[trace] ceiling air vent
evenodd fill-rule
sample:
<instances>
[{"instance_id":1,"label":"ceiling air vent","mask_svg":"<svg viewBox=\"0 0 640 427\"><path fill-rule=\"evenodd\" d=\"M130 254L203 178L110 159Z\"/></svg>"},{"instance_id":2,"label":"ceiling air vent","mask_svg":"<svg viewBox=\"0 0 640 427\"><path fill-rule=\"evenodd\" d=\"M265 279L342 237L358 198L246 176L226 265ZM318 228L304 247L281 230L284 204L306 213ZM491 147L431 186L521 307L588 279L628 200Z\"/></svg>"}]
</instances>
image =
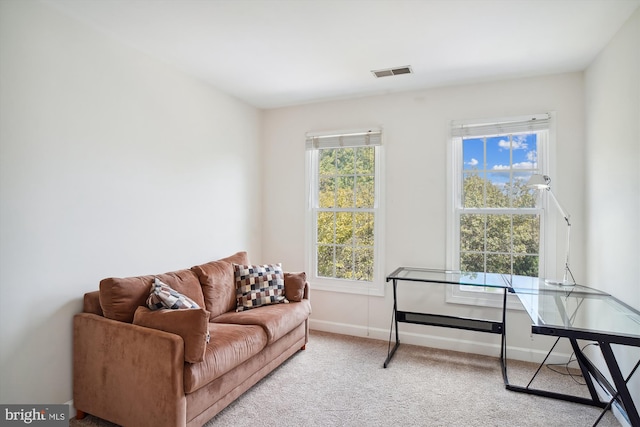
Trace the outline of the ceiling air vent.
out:
<instances>
[{"instance_id":1,"label":"ceiling air vent","mask_svg":"<svg viewBox=\"0 0 640 427\"><path fill-rule=\"evenodd\" d=\"M376 78L406 74L411 74L412 72L410 66L400 67L387 69L377 70L372 70L372 72Z\"/></svg>"}]
</instances>

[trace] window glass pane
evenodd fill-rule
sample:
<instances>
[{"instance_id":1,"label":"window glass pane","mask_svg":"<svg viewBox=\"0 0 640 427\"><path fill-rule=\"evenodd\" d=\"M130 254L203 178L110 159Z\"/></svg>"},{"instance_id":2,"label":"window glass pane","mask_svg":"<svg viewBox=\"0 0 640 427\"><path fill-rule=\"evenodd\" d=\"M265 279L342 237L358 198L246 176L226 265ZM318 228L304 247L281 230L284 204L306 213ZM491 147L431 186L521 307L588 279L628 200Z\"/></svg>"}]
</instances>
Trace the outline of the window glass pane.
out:
<instances>
[{"instance_id":1,"label":"window glass pane","mask_svg":"<svg viewBox=\"0 0 640 427\"><path fill-rule=\"evenodd\" d=\"M520 254L538 254L540 246L540 215L513 215L513 252Z\"/></svg>"},{"instance_id":2,"label":"window glass pane","mask_svg":"<svg viewBox=\"0 0 640 427\"><path fill-rule=\"evenodd\" d=\"M484 192L485 184L484 173L473 172L464 174L462 202L464 208L474 208L484 207Z\"/></svg>"},{"instance_id":3,"label":"window glass pane","mask_svg":"<svg viewBox=\"0 0 640 427\"><path fill-rule=\"evenodd\" d=\"M375 151L374 147L361 147L356 149L356 173L363 175L374 175L375 169Z\"/></svg>"},{"instance_id":4,"label":"window glass pane","mask_svg":"<svg viewBox=\"0 0 640 427\"><path fill-rule=\"evenodd\" d=\"M523 170L532 170L537 169L537 134L520 134L512 136L512 161L514 169Z\"/></svg>"},{"instance_id":5,"label":"window glass pane","mask_svg":"<svg viewBox=\"0 0 640 427\"><path fill-rule=\"evenodd\" d=\"M324 208L330 208L335 206L335 178L329 177L321 176L319 180L318 197L318 201L319 207Z\"/></svg>"},{"instance_id":6,"label":"window glass pane","mask_svg":"<svg viewBox=\"0 0 640 427\"><path fill-rule=\"evenodd\" d=\"M318 243L327 244L334 243L334 226L335 212L318 212L317 219L317 239Z\"/></svg>"},{"instance_id":7,"label":"window glass pane","mask_svg":"<svg viewBox=\"0 0 640 427\"><path fill-rule=\"evenodd\" d=\"M373 246L369 248L356 248L355 253L355 279L360 280L372 281L373 279L374 251Z\"/></svg>"},{"instance_id":8,"label":"window glass pane","mask_svg":"<svg viewBox=\"0 0 640 427\"><path fill-rule=\"evenodd\" d=\"M343 176L337 178L337 207L344 208L350 208L354 206L354 188L355 178L352 176Z\"/></svg>"},{"instance_id":9,"label":"window glass pane","mask_svg":"<svg viewBox=\"0 0 640 427\"><path fill-rule=\"evenodd\" d=\"M462 143L463 161L463 166L464 170L475 170L484 169L484 140L481 138L473 138L469 139L464 139Z\"/></svg>"},{"instance_id":10,"label":"window glass pane","mask_svg":"<svg viewBox=\"0 0 640 427\"><path fill-rule=\"evenodd\" d=\"M511 137L508 135L499 135L501 136L486 137L486 170L509 170L511 166Z\"/></svg>"},{"instance_id":11,"label":"window glass pane","mask_svg":"<svg viewBox=\"0 0 640 427\"><path fill-rule=\"evenodd\" d=\"M354 274L353 273L353 249L349 245L344 247L336 247L336 277L343 279L353 279Z\"/></svg>"},{"instance_id":12,"label":"window glass pane","mask_svg":"<svg viewBox=\"0 0 640 427\"><path fill-rule=\"evenodd\" d=\"M327 246L321 245L317 247L317 275L323 277L334 277L334 246Z\"/></svg>"},{"instance_id":13,"label":"window glass pane","mask_svg":"<svg viewBox=\"0 0 640 427\"><path fill-rule=\"evenodd\" d=\"M488 272L506 274L511 274L511 256L507 254L487 254L486 259L487 264L486 267L486 271Z\"/></svg>"},{"instance_id":14,"label":"window glass pane","mask_svg":"<svg viewBox=\"0 0 640 427\"><path fill-rule=\"evenodd\" d=\"M374 242L374 214L367 212L365 213L361 212L359 213L355 213L355 225L355 233L354 231L355 239L355 244L359 246L373 246Z\"/></svg>"},{"instance_id":15,"label":"window glass pane","mask_svg":"<svg viewBox=\"0 0 640 427\"><path fill-rule=\"evenodd\" d=\"M344 245L345 244L349 244L349 245L353 243L354 225L354 218L353 220L354 213L350 212L336 212L336 244Z\"/></svg>"},{"instance_id":16,"label":"window glass pane","mask_svg":"<svg viewBox=\"0 0 640 427\"><path fill-rule=\"evenodd\" d=\"M486 247L488 252L502 252L509 253L511 246L511 215L487 215L486 238Z\"/></svg>"},{"instance_id":17,"label":"window glass pane","mask_svg":"<svg viewBox=\"0 0 640 427\"><path fill-rule=\"evenodd\" d=\"M341 149L334 149L336 153L336 173L339 175L354 175L354 148L343 148Z\"/></svg>"},{"instance_id":18,"label":"window glass pane","mask_svg":"<svg viewBox=\"0 0 640 427\"><path fill-rule=\"evenodd\" d=\"M486 198L485 207L496 208L506 208L510 206L510 193L509 189L510 179L510 173L508 170L503 172L492 172L487 174L486 191Z\"/></svg>"},{"instance_id":19,"label":"window glass pane","mask_svg":"<svg viewBox=\"0 0 640 427\"><path fill-rule=\"evenodd\" d=\"M374 176L356 176L356 208L373 208L375 200L375 193Z\"/></svg>"},{"instance_id":20,"label":"window glass pane","mask_svg":"<svg viewBox=\"0 0 640 427\"><path fill-rule=\"evenodd\" d=\"M318 170L320 175L336 175L336 168L335 164L336 156L335 149L319 149L319 165Z\"/></svg>"},{"instance_id":21,"label":"window glass pane","mask_svg":"<svg viewBox=\"0 0 640 427\"><path fill-rule=\"evenodd\" d=\"M511 190L512 196L512 205L516 208L532 208L536 207L536 194L534 189L527 188L527 184L533 173L531 172L515 172Z\"/></svg>"},{"instance_id":22,"label":"window glass pane","mask_svg":"<svg viewBox=\"0 0 640 427\"><path fill-rule=\"evenodd\" d=\"M460 260L460 270L468 272L481 272L485 271L484 260L484 254L480 253L461 253Z\"/></svg>"},{"instance_id":23,"label":"window glass pane","mask_svg":"<svg viewBox=\"0 0 640 427\"><path fill-rule=\"evenodd\" d=\"M485 215L473 214L463 214L460 218L460 250L464 252L473 251L484 251Z\"/></svg>"},{"instance_id":24,"label":"window glass pane","mask_svg":"<svg viewBox=\"0 0 640 427\"><path fill-rule=\"evenodd\" d=\"M531 255L517 255L513 257L513 274L519 275L530 276L534 277L538 276L539 266L539 257Z\"/></svg>"}]
</instances>

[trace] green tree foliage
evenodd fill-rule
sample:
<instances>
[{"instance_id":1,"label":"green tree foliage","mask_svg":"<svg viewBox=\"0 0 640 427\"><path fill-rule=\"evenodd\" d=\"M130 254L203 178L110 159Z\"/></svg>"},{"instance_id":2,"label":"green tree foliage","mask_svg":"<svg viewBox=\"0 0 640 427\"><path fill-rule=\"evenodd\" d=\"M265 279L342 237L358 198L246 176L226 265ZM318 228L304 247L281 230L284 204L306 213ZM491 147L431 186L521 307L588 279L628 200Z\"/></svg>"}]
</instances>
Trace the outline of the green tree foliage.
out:
<instances>
[{"instance_id":1,"label":"green tree foliage","mask_svg":"<svg viewBox=\"0 0 640 427\"><path fill-rule=\"evenodd\" d=\"M319 191L318 196L319 210L317 214L317 265L319 276L368 281L373 280L374 242L374 225L375 217L373 210L375 199L375 153L373 147L360 147L356 148L319 149Z\"/></svg>"},{"instance_id":2,"label":"green tree foliage","mask_svg":"<svg viewBox=\"0 0 640 427\"><path fill-rule=\"evenodd\" d=\"M463 183L463 207L468 208L489 208L487 213L462 213L460 220L460 239L461 269L465 271L501 273L538 276L540 219L538 215L527 213L520 214L502 213L500 209L533 207L535 203L534 194L527 188L525 179L510 179L508 173L501 179L489 180L476 171L465 175ZM502 185L497 183L505 181L508 183Z\"/></svg>"}]
</instances>

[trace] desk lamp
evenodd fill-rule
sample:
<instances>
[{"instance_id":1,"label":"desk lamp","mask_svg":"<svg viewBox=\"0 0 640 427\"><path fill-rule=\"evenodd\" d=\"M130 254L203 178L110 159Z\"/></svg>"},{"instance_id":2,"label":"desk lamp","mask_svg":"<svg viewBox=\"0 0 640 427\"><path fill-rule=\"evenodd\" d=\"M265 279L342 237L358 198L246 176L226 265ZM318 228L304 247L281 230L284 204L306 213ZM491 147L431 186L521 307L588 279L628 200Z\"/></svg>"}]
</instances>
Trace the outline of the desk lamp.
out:
<instances>
[{"instance_id":1,"label":"desk lamp","mask_svg":"<svg viewBox=\"0 0 640 427\"><path fill-rule=\"evenodd\" d=\"M552 198L567 224L567 237L564 273L562 281L549 280L545 280L546 283L551 284L569 286L576 285L575 280L569 266L570 246L570 236L571 228L570 215L566 213L551 190L550 181L551 181L550 176L538 174L533 174L527 184L528 187L537 190L546 190L551 197Z\"/></svg>"}]
</instances>

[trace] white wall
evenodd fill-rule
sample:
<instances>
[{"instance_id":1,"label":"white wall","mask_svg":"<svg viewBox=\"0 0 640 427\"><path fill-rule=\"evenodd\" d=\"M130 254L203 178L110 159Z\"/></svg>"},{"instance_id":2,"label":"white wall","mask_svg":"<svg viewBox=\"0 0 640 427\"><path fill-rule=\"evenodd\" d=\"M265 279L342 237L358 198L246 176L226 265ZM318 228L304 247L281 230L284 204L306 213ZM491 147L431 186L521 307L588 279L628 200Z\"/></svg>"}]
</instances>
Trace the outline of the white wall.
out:
<instances>
[{"instance_id":1,"label":"white wall","mask_svg":"<svg viewBox=\"0 0 640 427\"><path fill-rule=\"evenodd\" d=\"M588 272L590 281L640 310L640 101L640 11L638 9L585 72L586 123L586 139L587 199L589 248L588 255L590 260Z\"/></svg>"},{"instance_id":2,"label":"white wall","mask_svg":"<svg viewBox=\"0 0 640 427\"><path fill-rule=\"evenodd\" d=\"M2 299L0 314L0 403L64 403L72 398L71 377L72 315L80 310L82 293L98 289L98 281L105 277L160 273L190 266L248 249L250 256L260 257L260 196L253 190L259 187L261 112L85 27L38 2L4 0L0 2L0 288Z\"/></svg>"},{"instance_id":3,"label":"white wall","mask_svg":"<svg viewBox=\"0 0 640 427\"><path fill-rule=\"evenodd\" d=\"M640 9L638 9L588 68L585 73L586 153L587 186L586 201L587 206L588 262L587 274L590 282L640 310ZM640 349L616 348L622 371L626 376L640 357ZM630 382L633 395L640 396L640 377L637 372ZM636 400L636 406L640 407L640 400Z\"/></svg>"},{"instance_id":4,"label":"white wall","mask_svg":"<svg viewBox=\"0 0 640 427\"><path fill-rule=\"evenodd\" d=\"M554 192L573 217L572 250L572 269L578 280L585 280L584 232L585 228L583 179L584 126L583 73L561 75L437 89L278 109L265 112L264 134L266 163L279 166L264 170L264 188L278 195L278 200L265 201L263 255L275 262L282 261L288 270L304 269L305 194L304 181L304 134L309 131L363 128L376 125L383 127L386 155L386 275L399 266L445 267L446 239L446 146L450 120L499 117L556 111L557 117L556 175L554 179ZM391 320L392 294L388 286L385 298L318 291L312 290L313 328L387 339ZM405 341L453 349L498 355L497 337L471 332L403 324ZM476 308L445 303L442 288L419 286L408 295L433 312L499 319L497 310ZM540 342L548 343L544 336L531 337L529 319L523 311L509 312L509 344L515 348L511 356L526 359L540 356L527 348L541 349ZM564 253L564 229L559 228L557 253ZM557 271L562 274L562 257L558 258Z\"/></svg>"}]
</instances>

